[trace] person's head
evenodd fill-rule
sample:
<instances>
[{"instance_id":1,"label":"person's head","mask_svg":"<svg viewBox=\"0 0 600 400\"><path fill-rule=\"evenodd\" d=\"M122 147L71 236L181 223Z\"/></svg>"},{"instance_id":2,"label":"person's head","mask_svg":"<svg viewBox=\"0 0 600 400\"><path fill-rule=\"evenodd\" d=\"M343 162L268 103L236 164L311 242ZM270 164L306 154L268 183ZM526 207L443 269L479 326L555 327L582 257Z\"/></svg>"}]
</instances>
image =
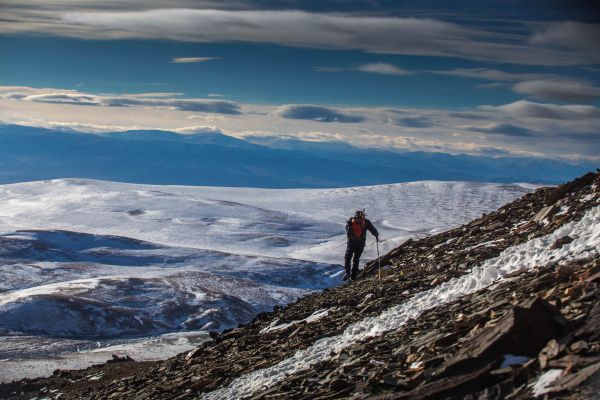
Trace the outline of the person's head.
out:
<instances>
[{"instance_id":1,"label":"person's head","mask_svg":"<svg viewBox=\"0 0 600 400\"><path fill-rule=\"evenodd\" d=\"M357 219L363 219L365 218L365 214L363 210L356 210L354 218Z\"/></svg>"}]
</instances>

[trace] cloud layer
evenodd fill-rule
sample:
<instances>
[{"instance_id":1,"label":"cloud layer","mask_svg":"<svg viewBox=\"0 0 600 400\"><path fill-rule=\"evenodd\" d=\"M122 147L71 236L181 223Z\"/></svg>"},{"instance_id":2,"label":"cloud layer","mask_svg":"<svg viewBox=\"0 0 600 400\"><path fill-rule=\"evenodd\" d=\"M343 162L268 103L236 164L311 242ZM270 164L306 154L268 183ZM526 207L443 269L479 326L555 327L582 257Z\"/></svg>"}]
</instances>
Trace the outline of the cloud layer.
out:
<instances>
[{"instance_id":1,"label":"cloud layer","mask_svg":"<svg viewBox=\"0 0 600 400\"><path fill-rule=\"evenodd\" d=\"M536 80L519 82L513 86L513 90L518 93L528 95L542 100L571 102L580 103L590 103L600 97L600 88L592 85L591 83L578 80L566 80Z\"/></svg>"},{"instance_id":2,"label":"cloud layer","mask_svg":"<svg viewBox=\"0 0 600 400\"><path fill-rule=\"evenodd\" d=\"M480 84L476 86L479 88L492 88L501 87L508 84L504 82L517 82L512 86L512 90L517 93L548 101L559 101L581 103L590 103L600 97L600 88L588 81L555 74L543 73L513 73L495 69L481 68L458 68L449 70L430 70L429 73L484 80L488 80L497 81L487 84Z\"/></svg>"},{"instance_id":3,"label":"cloud layer","mask_svg":"<svg viewBox=\"0 0 600 400\"><path fill-rule=\"evenodd\" d=\"M65 24L85 28L120 32L124 36L174 39L187 41L210 42L237 41L280 44L290 46L355 49L376 53L445 56L516 63L521 64L560 65L587 64L600 60L593 47L576 45L565 46L558 48L549 45L543 36L519 36L464 27L454 23L431 19L322 14L299 11L245 11L178 9L116 12L66 13L61 21ZM575 23L571 30L577 32L575 36L581 41L586 32L596 32L587 25L582 29ZM561 27L549 25L544 31L546 35Z\"/></svg>"},{"instance_id":4,"label":"cloud layer","mask_svg":"<svg viewBox=\"0 0 600 400\"><path fill-rule=\"evenodd\" d=\"M202 112L233 115L242 113L239 104L230 101L218 100L192 99L162 98L164 96L153 94L143 95L97 95L85 94L73 91L57 92L32 93L27 91L15 92L9 91L0 95L1 98L33 102L65 104L87 106L128 107L148 107L169 108L184 111Z\"/></svg>"},{"instance_id":5,"label":"cloud layer","mask_svg":"<svg viewBox=\"0 0 600 400\"><path fill-rule=\"evenodd\" d=\"M527 23L509 33L504 30L491 30L478 27L429 18L371 16L352 14L339 14L308 12L296 10L253 10L205 9L210 6L227 7L244 7L244 2L233 3L180 1L169 3L178 8L155 9L161 2L153 1L136 4L132 2L84 4L64 0L49 7L16 4L10 0L3 9L6 22L0 28L0 33L41 32L80 38L145 38L203 42L226 42L231 41L275 44L316 48L353 49L376 53L452 57L519 64L546 65L570 65L600 63L600 56L596 40L600 25L577 22Z\"/></svg>"},{"instance_id":6,"label":"cloud layer","mask_svg":"<svg viewBox=\"0 0 600 400\"><path fill-rule=\"evenodd\" d=\"M160 129L183 133L196 132L219 132L238 137L254 136L283 137L314 141L340 141L360 146L417 151L520 156L543 156L557 158L600 160L600 145L598 128L600 121L600 108L590 105L542 103L523 100L497 106L483 106L455 111L409 108L328 107L311 104L265 105L212 102L208 100L179 98L179 93L148 93L124 95L103 95L50 88L0 87L0 123L7 123L91 132Z\"/></svg>"}]
</instances>

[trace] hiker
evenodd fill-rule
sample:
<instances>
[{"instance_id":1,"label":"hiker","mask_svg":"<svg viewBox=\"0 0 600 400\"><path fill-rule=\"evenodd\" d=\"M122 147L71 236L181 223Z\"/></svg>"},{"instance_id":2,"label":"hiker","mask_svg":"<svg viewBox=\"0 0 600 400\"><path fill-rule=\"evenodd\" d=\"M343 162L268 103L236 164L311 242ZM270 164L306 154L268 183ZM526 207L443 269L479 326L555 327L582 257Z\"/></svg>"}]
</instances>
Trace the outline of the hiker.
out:
<instances>
[{"instance_id":1,"label":"hiker","mask_svg":"<svg viewBox=\"0 0 600 400\"><path fill-rule=\"evenodd\" d=\"M356 278L358 271L360 257L364 249L366 240L366 232L368 229L378 242L379 238L378 232L369 220L365 218L365 212L360 210L355 213L354 217L348 220L346 225L347 239L347 248L345 254L345 269L346 273L343 279L346 280L350 277L353 281ZM352 271L351 268L351 261L352 263Z\"/></svg>"}]
</instances>

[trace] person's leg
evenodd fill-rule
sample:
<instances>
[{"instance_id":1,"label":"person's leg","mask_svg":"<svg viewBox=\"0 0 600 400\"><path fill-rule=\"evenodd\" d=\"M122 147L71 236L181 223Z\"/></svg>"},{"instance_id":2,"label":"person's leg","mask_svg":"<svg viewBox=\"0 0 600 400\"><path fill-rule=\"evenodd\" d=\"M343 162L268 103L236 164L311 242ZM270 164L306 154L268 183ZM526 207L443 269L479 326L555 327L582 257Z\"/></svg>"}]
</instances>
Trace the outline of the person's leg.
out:
<instances>
[{"instance_id":1,"label":"person's leg","mask_svg":"<svg viewBox=\"0 0 600 400\"><path fill-rule=\"evenodd\" d=\"M353 250L353 256L352 275L351 273L352 279L355 279L358 273L360 258L362 253L364 249L364 245L356 245Z\"/></svg>"},{"instance_id":2,"label":"person's leg","mask_svg":"<svg viewBox=\"0 0 600 400\"><path fill-rule=\"evenodd\" d=\"M351 273L351 262L353 254L353 250L352 246L350 242L348 242L345 254L345 269L346 275L344 276L344 280L348 279L350 277Z\"/></svg>"}]
</instances>

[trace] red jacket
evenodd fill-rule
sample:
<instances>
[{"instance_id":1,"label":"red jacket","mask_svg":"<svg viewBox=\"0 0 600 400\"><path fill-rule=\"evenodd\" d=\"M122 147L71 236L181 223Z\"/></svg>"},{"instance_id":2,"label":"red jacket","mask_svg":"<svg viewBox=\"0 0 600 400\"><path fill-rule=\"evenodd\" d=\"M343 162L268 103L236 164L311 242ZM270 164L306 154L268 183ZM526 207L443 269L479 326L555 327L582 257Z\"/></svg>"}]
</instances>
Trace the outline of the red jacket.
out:
<instances>
[{"instance_id":1,"label":"red jacket","mask_svg":"<svg viewBox=\"0 0 600 400\"><path fill-rule=\"evenodd\" d=\"M352 218L347 221L346 228L347 237L349 242L360 242L364 244L366 241L366 237L367 229L373 235L377 238L378 236L378 232L369 219L355 220L355 218ZM360 236L355 235L360 231Z\"/></svg>"}]
</instances>

